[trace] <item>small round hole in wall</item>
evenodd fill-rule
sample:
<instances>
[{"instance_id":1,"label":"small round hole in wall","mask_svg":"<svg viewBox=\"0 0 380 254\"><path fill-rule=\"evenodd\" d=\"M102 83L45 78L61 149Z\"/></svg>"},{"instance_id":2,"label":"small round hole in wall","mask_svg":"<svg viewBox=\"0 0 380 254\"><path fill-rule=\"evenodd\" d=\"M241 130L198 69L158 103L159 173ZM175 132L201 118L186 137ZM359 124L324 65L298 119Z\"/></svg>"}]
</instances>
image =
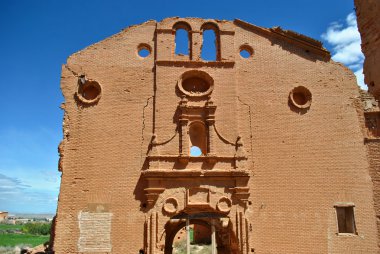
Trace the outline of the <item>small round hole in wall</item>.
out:
<instances>
[{"instance_id":1,"label":"small round hole in wall","mask_svg":"<svg viewBox=\"0 0 380 254\"><path fill-rule=\"evenodd\" d=\"M151 53L151 49L150 45L146 44L140 44L138 47L138 54L141 58L145 58L149 56Z\"/></svg>"},{"instance_id":2,"label":"small round hole in wall","mask_svg":"<svg viewBox=\"0 0 380 254\"><path fill-rule=\"evenodd\" d=\"M140 49L139 52L139 56L144 58L150 55L150 54L149 50L145 49Z\"/></svg>"},{"instance_id":3,"label":"small round hole in wall","mask_svg":"<svg viewBox=\"0 0 380 254\"><path fill-rule=\"evenodd\" d=\"M305 87L301 86L297 86L299 87L295 87L291 92L290 91L289 98L292 104L298 108L304 109L305 108L309 108L311 104L312 99L312 95L310 91Z\"/></svg>"},{"instance_id":4,"label":"small round hole in wall","mask_svg":"<svg viewBox=\"0 0 380 254\"><path fill-rule=\"evenodd\" d=\"M88 80L80 79L78 89L77 95L78 99L84 103L88 103L88 104L97 102L100 99L102 90L100 84L97 82L92 80ZM85 80L83 84L81 80Z\"/></svg>"},{"instance_id":5,"label":"small round hole in wall","mask_svg":"<svg viewBox=\"0 0 380 254\"><path fill-rule=\"evenodd\" d=\"M241 57L245 58L249 58L251 56L250 52L249 52L246 50L241 50L240 53Z\"/></svg>"},{"instance_id":6,"label":"small round hole in wall","mask_svg":"<svg viewBox=\"0 0 380 254\"><path fill-rule=\"evenodd\" d=\"M253 54L253 48L250 46L245 44L240 47L240 55L241 57L246 59L251 57Z\"/></svg>"}]
</instances>

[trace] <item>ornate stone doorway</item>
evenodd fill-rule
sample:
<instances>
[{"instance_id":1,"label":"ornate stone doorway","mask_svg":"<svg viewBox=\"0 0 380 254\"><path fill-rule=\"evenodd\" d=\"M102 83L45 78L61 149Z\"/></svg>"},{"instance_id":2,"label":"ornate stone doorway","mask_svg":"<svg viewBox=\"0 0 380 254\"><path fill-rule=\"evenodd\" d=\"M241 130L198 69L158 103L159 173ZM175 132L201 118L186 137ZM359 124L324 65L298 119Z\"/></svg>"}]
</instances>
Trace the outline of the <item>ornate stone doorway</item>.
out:
<instances>
[{"instance_id":1,"label":"ornate stone doorway","mask_svg":"<svg viewBox=\"0 0 380 254\"><path fill-rule=\"evenodd\" d=\"M229 218L218 213L204 212L199 212L188 214L183 212L171 218L165 226L166 235L165 242L165 254L176 254L176 248L175 243L179 241L183 241L182 252L187 254L194 253L191 249L191 242L194 245L202 246L207 249L206 252L212 254L238 254L238 246L237 239L233 231L231 222Z\"/></svg>"}]
</instances>

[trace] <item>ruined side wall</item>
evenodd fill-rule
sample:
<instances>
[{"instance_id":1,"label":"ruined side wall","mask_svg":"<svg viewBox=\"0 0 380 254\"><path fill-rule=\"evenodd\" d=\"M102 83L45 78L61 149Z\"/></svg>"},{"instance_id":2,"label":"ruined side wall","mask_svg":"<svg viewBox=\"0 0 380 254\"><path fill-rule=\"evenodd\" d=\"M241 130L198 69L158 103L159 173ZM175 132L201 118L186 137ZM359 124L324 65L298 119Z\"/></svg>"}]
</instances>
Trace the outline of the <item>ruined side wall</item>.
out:
<instances>
[{"instance_id":1,"label":"ruined side wall","mask_svg":"<svg viewBox=\"0 0 380 254\"><path fill-rule=\"evenodd\" d=\"M370 168L370 174L373 182L374 194L374 198L376 215L378 223L377 224L377 231L379 236L380 234L380 220L379 222L380 214L380 176L379 172L380 168L380 139L376 140L371 141L373 142L368 142L367 144L369 156ZM380 250L380 245L379 248Z\"/></svg>"},{"instance_id":2,"label":"ruined side wall","mask_svg":"<svg viewBox=\"0 0 380 254\"><path fill-rule=\"evenodd\" d=\"M362 50L365 56L364 67L365 82L367 85L370 93L379 98L380 94L380 74L379 70L380 60L380 15L379 17L380 9L380 5L379 1L375 0L355 0L356 11L359 31L360 31L362 40Z\"/></svg>"},{"instance_id":3,"label":"ruined side wall","mask_svg":"<svg viewBox=\"0 0 380 254\"><path fill-rule=\"evenodd\" d=\"M75 253L79 251L104 252L121 253L137 253L143 245L144 237L144 217L140 213L140 203L135 197L141 194L138 185L141 170L152 132L152 102L154 78L153 72L154 52L153 40L156 22L148 22L137 27L131 27L70 57L62 69L61 88L65 97L64 140L60 146L61 154L62 180L58 206L55 245L55 253ZM97 81L101 85L102 91L101 97L96 104L83 104L75 95L78 90L77 86L81 75L85 75L84 79ZM137 50L140 43L144 43L152 47L152 54L145 58L138 57ZM98 232L98 239L89 239L88 235L97 238L89 232Z\"/></svg>"},{"instance_id":4,"label":"ruined side wall","mask_svg":"<svg viewBox=\"0 0 380 254\"><path fill-rule=\"evenodd\" d=\"M369 177L367 155L355 105L359 95L354 75L346 68L302 48L254 29L243 28L236 28L235 41L235 49L238 53L240 45L247 43L254 49L253 57L246 59L237 57L236 62L239 108L239 122L243 123L249 114L251 128L240 128L244 140L248 140L252 134L252 158L254 162L253 173L250 183L252 205L248 209L253 228L250 248L255 248L255 253L377 253L375 218L373 205L372 184ZM338 235L336 211L333 205L338 202L354 202L356 222L358 235L350 237ZM289 104L288 96L291 90L298 86L303 86L309 89L312 95L311 107L307 110L297 110Z\"/></svg>"},{"instance_id":5,"label":"ruined side wall","mask_svg":"<svg viewBox=\"0 0 380 254\"><path fill-rule=\"evenodd\" d=\"M373 0L359 1L361 0L355 0L356 11L358 26L362 41L362 50L365 56L363 73L364 71L365 81L368 87L368 91L378 99L380 98L380 74L379 70L380 60L380 15L379 17L380 9L380 5L379 1ZM380 224L379 220L380 216L380 186L379 173L380 167L379 163L380 159L380 145L378 140L379 136L378 134L377 139L369 139L367 143L371 177L374 185L374 192L375 208L378 220L378 233L380 238ZM380 120L378 120L377 129L380 129L379 126ZM379 115L377 118L380 119Z\"/></svg>"},{"instance_id":6,"label":"ruined side wall","mask_svg":"<svg viewBox=\"0 0 380 254\"><path fill-rule=\"evenodd\" d=\"M364 140L368 150L368 158L370 167L369 171L373 183L374 199L374 204L377 220L377 225L378 237L380 234L380 180L379 176L380 164L380 117L379 102L370 94L366 91L361 91L361 112L362 116L361 123L364 137L365 135L365 140ZM379 240L377 244L380 244Z\"/></svg>"}]
</instances>

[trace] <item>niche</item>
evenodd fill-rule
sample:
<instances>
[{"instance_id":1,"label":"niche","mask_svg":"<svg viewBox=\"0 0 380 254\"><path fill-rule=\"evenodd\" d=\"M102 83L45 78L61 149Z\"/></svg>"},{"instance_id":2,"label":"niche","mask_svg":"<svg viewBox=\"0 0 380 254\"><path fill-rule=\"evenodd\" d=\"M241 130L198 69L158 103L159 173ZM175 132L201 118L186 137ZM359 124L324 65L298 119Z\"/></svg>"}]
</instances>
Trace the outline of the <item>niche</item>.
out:
<instances>
[{"instance_id":1,"label":"niche","mask_svg":"<svg viewBox=\"0 0 380 254\"><path fill-rule=\"evenodd\" d=\"M191 123L189 127L190 150L190 156L195 157L208 154L207 153L207 131L205 126L203 122L196 121L196 122Z\"/></svg>"}]
</instances>

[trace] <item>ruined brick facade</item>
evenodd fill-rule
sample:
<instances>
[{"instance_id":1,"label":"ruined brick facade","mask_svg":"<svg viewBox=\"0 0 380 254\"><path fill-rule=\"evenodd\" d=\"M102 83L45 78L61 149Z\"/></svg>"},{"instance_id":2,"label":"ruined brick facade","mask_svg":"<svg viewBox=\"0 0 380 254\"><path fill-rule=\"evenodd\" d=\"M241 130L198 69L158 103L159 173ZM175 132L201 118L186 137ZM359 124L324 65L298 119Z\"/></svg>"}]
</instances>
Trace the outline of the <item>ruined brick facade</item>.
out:
<instances>
[{"instance_id":1,"label":"ruined brick facade","mask_svg":"<svg viewBox=\"0 0 380 254\"><path fill-rule=\"evenodd\" d=\"M372 96L364 93L362 94L365 119L365 123L367 131L365 140L368 148L368 156L370 164L370 174L373 182L374 190L374 200L378 226L378 235L380 238L380 111L379 107L380 91L380 70L379 72L380 61L380 2L376 0L364 0L366 1L355 0L357 18L358 26L362 41L361 47L365 57L363 70L365 78L365 82L368 87L368 91Z\"/></svg>"},{"instance_id":2,"label":"ruined brick facade","mask_svg":"<svg viewBox=\"0 0 380 254\"><path fill-rule=\"evenodd\" d=\"M368 159L370 168L369 172L373 183L374 201L374 205L376 213L377 221L377 228L379 240L378 241L380 250L380 109L378 100L375 99L373 95L363 91L361 91L362 105L364 116L364 120L363 129L365 130L364 134L365 136L364 141L367 147Z\"/></svg>"},{"instance_id":3,"label":"ruined brick facade","mask_svg":"<svg viewBox=\"0 0 380 254\"><path fill-rule=\"evenodd\" d=\"M54 244L55 253L154 253L171 254L174 235L188 223L213 228L218 254L237 253L378 253L378 243L371 168L378 160L370 158L366 139L372 130L366 122L363 98L352 72L342 65L332 61L329 54L319 42L305 36L278 28L269 29L258 27L240 20L228 21L169 18L160 22L150 21L140 25L130 27L69 57L62 69L61 88L65 97L64 138L59 147L62 178L56 222ZM203 31L212 29L216 36L216 60L204 61L201 57ZM187 30L189 40L189 55L175 54L175 36L178 29ZM190 154L190 148L197 146L203 154L195 157ZM148 56L139 56L141 49L148 51ZM245 59L239 53L245 50L248 54Z\"/></svg>"},{"instance_id":4,"label":"ruined brick facade","mask_svg":"<svg viewBox=\"0 0 380 254\"><path fill-rule=\"evenodd\" d=\"M380 98L380 72L379 70L380 62L380 3L378 0L355 0L356 11L357 17L358 26L362 41L362 50L365 56L364 67L365 82L367 85L370 93L374 94L378 98Z\"/></svg>"}]
</instances>

